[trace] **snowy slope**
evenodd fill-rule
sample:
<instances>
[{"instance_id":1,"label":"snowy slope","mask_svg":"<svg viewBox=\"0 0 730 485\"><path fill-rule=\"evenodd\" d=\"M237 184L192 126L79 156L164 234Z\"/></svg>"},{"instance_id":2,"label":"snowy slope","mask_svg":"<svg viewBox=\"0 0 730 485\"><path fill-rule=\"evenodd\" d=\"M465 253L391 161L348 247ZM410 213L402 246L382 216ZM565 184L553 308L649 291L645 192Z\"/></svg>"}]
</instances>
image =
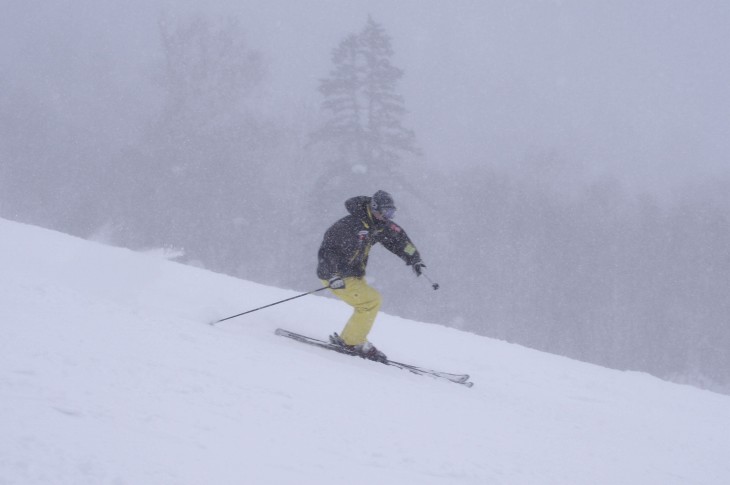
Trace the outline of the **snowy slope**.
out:
<instances>
[{"instance_id":1,"label":"snowy slope","mask_svg":"<svg viewBox=\"0 0 730 485\"><path fill-rule=\"evenodd\" d=\"M617 372L438 326L381 315L371 337L391 358L448 371L472 373L473 389L314 348L273 335L278 326L321 338L339 328L350 312L344 303L311 295L212 327L203 323L297 294L290 291L266 287L166 261L156 256L135 253L0 219L0 484L420 484L730 484L730 397L664 382L644 374Z\"/></svg>"}]
</instances>

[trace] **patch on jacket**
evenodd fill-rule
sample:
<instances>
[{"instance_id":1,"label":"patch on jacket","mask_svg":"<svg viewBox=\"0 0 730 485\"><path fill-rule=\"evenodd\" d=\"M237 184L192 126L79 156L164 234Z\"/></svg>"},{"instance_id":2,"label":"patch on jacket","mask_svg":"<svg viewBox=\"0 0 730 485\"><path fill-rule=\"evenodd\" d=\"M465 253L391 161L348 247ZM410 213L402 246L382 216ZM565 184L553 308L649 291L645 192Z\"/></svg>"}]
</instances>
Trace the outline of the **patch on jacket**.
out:
<instances>
[{"instance_id":1,"label":"patch on jacket","mask_svg":"<svg viewBox=\"0 0 730 485\"><path fill-rule=\"evenodd\" d=\"M367 237L370 231L364 230L358 232L358 239L361 241L363 241L368 238Z\"/></svg>"},{"instance_id":2,"label":"patch on jacket","mask_svg":"<svg viewBox=\"0 0 730 485\"><path fill-rule=\"evenodd\" d=\"M390 226L391 229L396 232L401 232L402 230L397 224L393 223L391 223Z\"/></svg>"}]
</instances>

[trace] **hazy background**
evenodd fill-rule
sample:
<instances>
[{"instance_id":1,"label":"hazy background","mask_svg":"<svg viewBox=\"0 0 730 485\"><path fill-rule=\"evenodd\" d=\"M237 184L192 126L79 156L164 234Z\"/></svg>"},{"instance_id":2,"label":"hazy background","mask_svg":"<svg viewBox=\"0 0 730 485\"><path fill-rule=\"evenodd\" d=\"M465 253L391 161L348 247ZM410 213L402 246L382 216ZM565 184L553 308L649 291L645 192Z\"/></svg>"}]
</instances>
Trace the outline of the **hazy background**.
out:
<instances>
[{"instance_id":1,"label":"hazy background","mask_svg":"<svg viewBox=\"0 0 730 485\"><path fill-rule=\"evenodd\" d=\"M0 216L136 249L164 247L182 252L181 261L265 283L304 290L316 288L316 253L323 231L345 212L342 203L349 196L391 189L400 208L397 218L420 248L431 276L443 287L435 293L386 251L374 251L369 274L384 295L384 311L444 324L613 367L644 370L666 378L728 392L730 385L728 212L730 179L727 157L730 140L730 4L723 1L532 1L528 2L344 1L4 1L0 18ZM361 31L370 15L392 37L393 63L405 73L397 87L409 112L403 122L414 130L422 155L403 160L400 171L406 184L387 186L374 174L335 184L329 153L308 141L323 119L319 84L332 70L331 52L347 35ZM162 37L201 19L211 33L225 30L232 17L238 22L230 31L244 57L237 92L217 88L182 95L171 76ZM338 328L341 322L323 322L323 328Z\"/></svg>"}]
</instances>

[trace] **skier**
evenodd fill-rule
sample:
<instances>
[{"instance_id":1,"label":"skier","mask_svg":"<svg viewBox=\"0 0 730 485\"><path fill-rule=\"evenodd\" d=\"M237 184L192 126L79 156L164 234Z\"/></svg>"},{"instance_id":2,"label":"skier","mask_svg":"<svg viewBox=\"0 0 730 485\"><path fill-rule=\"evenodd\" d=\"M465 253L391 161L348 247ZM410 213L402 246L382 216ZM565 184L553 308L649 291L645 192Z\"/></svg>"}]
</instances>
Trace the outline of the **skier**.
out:
<instances>
[{"instance_id":1,"label":"skier","mask_svg":"<svg viewBox=\"0 0 730 485\"><path fill-rule=\"evenodd\" d=\"M364 277L370 249L375 243L380 243L391 252L398 256L420 276L425 266L417 250L403 229L392 221L396 209L393 199L389 193L379 190L372 197L358 196L349 199L344 203L349 214L333 224L325 233L318 255L317 275L322 281L338 297L354 308L354 312L339 336L336 332L330 336L330 341L334 344L343 346L370 360L385 361L387 356L366 339L371 329L381 304L381 296L377 290L368 285Z\"/></svg>"}]
</instances>

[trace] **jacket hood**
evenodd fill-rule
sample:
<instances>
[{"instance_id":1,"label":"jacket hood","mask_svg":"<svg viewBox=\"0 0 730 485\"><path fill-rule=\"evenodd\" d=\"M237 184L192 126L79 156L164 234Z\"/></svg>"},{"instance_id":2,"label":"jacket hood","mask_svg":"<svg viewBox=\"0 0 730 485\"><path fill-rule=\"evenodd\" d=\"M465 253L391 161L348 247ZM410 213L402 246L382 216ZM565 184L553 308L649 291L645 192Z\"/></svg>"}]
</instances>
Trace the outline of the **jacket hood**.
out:
<instances>
[{"instance_id":1,"label":"jacket hood","mask_svg":"<svg viewBox=\"0 0 730 485\"><path fill-rule=\"evenodd\" d=\"M345 206L347 210L350 214L363 220L371 220L367 209L371 201L371 197L367 196L357 196L349 199L345 202Z\"/></svg>"}]
</instances>

